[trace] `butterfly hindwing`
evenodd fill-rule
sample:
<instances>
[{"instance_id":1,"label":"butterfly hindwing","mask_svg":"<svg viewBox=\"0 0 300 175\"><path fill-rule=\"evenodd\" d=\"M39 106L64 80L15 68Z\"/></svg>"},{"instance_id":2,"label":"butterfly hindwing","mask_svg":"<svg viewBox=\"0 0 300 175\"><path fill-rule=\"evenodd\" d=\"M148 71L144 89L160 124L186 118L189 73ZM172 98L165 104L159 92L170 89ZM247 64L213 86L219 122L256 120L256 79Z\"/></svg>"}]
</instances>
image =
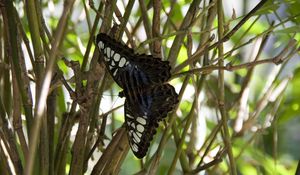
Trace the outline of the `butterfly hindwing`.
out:
<instances>
[{"instance_id":1,"label":"butterfly hindwing","mask_svg":"<svg viewBox=\"0 0 300 175\"><path fill-rule=\"evenodd\" d=\"M150 116L145 115L139 116L135 115L127 101L126 100L124 105L125 113L125 123L127 131L128 141L129 139L129 144L135 156L139 158L143 158L146 154L151 141L153 136L155 133L156 127L152 127L151 124L153 121L150 124Z\"/></svg>"},{"instance_id":2,"label":"butterfly hindwing","mask_svg":"<svg viewBox=\"0 0 300 175\"><path fill-rule=\"evenodd\" d=\"M97 35L96 43L97 42L99 48L103 54L105 64L113 78L118 85L123 88L124 84L122 83L122 79L120 76L124 72L128 72L133 79L134 79L137 86L147 86L153 84L160 84L166 82L170 77L170 70L171 68L168 61L163 61L150 55L140 54L135 54L133 50L127 46L119 42L105 34L101 33Z\"/></svg>"},{"instance_id":3,"label":"butterfly hindwing","mask_svg":"<svg viewBox=\"0 0 300 175\"><path fill-rule=\"evenodd\" d=\"M130 146L136 157L140 158L144 157L147 152L149 146L152 139L156 132L156 128L158 127L160 121L164 119L167 115L174 107L178 101L178 97L172 85L166 84L157 86L153 86L145 90L138 91L139 93L127 98L126 92L125 94L126 98L125 106L125 120Z\"/></svg>"}]
</instances>

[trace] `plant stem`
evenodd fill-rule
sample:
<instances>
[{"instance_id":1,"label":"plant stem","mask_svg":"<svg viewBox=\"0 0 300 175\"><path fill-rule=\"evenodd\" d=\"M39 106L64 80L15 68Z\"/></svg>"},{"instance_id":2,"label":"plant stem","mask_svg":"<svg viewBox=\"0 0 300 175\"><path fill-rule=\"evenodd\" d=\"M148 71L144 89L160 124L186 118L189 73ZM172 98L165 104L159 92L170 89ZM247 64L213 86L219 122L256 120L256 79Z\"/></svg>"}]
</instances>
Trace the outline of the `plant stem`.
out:
<instances>
[{"instance_id":1,"label":"plant stem","mask_svg":"<svg viewBox=\"0 0 300 175\"><path fill-rule=\"evenodd\" d=\"M235 161L234 158L232 150L231 139L229 132L229 129L227 123L228 119L227 114L225 108L225 98L224 77L224 70L219 70L219 76L218 80L219 90L219 95L218 99L219 109L221 114L224 133L224 137L223 137L225 145L226 146L230 164L230 172L232 175L236 175L237 174ZM223 12L222 0L218 0L217 2L218 10L217 9L218 17L218 36L219 40L222 38L224 33L223 22L224 19ZM219 62L218 61L219 66L223 66L224 65L223 54L223 45L221 42L218 46Z\"/></svg>"}]
</instances>

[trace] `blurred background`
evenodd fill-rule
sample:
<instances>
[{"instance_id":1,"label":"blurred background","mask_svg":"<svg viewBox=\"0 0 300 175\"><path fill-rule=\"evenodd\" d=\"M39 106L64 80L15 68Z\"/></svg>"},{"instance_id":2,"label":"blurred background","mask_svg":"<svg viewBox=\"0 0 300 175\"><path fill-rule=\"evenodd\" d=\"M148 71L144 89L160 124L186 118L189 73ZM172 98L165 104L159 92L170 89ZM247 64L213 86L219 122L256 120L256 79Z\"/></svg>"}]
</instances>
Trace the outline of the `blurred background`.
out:
<instances>
[{"instance_id":1,"label":"blurred background","mask_svg":"<svg viewBox=\"0 0 300 175\"><path fill-rule=\"evenodd\" d=\"M296 0L248 0L173 0L169 1L151 0L73 1L49 1L1 1L0 46L0 113L1 117L0 142L0 171L4 174L104 174L108 172L115 174L239 174L247 175L264 174L295 174L300 156L300 59L299 55L300 25L300 2ZM95 36L100 32L109 34L115 33L116 38L133 49L137 53L151 54L170 62L172 77L169 83L173 85L180 96L178 107L159 126L146 157L141 160L136 158L128 148L126 139L115 140L124 121L124 99L117 96L121 90L107 73L95 44ZM110 157L103 157L112 143L127 146L122 152L121 156L115 164L116 156L112 152ZM97 165L106 162L101 168Z\"/></svg>"}]
</instances>

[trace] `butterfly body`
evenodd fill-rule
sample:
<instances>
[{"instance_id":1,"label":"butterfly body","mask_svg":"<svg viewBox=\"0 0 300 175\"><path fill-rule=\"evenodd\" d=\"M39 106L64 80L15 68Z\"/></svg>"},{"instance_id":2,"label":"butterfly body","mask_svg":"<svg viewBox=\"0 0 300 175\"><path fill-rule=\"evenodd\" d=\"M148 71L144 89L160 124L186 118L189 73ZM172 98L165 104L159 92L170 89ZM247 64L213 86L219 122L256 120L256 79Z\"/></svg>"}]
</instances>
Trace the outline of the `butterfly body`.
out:
<instances>
[{"instance_id":1,"label":"butterfly body","mask_svg":"<svg viewBox=\"0 0 300 175\"><path fill-rule=\"evenodd\" d=\"M171 68L168 61L163 61L150 55L140 54L135 54L131 48L113 39L105 34L101 33L97 35L96 41L100 50L103 55L105 64L109 72L115 81L124 90L119 94L126 98L124 106L125 112L125 126L126 126L129 143L132 150L136 157L141 158L145 156L151 141L156 132L159 121L163 120L178 102L178 96L175 91L174 87L165 82L171 77L170 70Z\"/></svg>"}]
</instances>

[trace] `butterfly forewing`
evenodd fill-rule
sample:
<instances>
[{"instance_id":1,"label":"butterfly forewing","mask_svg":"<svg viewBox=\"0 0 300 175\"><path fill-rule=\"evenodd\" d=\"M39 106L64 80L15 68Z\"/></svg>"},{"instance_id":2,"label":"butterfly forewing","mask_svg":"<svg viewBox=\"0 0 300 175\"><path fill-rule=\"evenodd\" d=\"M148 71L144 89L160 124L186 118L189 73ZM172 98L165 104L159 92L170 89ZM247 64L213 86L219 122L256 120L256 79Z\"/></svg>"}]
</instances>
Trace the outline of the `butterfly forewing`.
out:
<instances>
[{"instance_id":1,"label":"butterfly forewing","mask_svg":"<svg viewBox=\"0 0 300 175\"><path fill-rule=\"evenodd\" d=\"M100 50L103 54L105 63L108 70L117 84L123 88L124 84L121 82L122 78L119 76L125 72L128 72L134 81L137 86L146 86L154 84L160 84L166 82L170 77L170 70L171 68L168 61L163 61L150 55L144 55L134 54L133 50L127 46L119 42L105 34L101 33L97 35L97 39L96 41Z\"/></svg>"}]
</instances>

